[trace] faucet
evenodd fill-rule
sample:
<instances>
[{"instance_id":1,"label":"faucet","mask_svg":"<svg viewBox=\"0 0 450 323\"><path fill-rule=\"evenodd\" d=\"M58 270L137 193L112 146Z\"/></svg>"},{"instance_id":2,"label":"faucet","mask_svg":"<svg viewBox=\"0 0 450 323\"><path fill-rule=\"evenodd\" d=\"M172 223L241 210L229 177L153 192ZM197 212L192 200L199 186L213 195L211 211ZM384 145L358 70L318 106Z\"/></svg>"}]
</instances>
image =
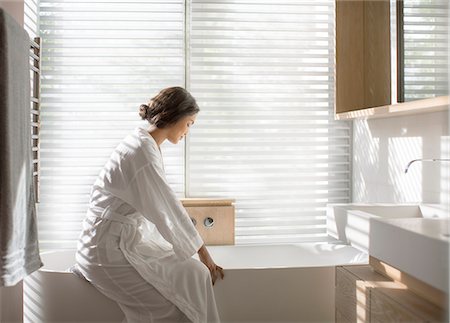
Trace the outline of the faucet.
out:
<instances>
[{"instance_id":1,"label":"faucet","mask_svg":"<svg viewBox=\"0 0 450 323\"><path fill-rule=\"evenodd\" d=\"M408 164L405 169L405 174L407 173L409 168L411 165L412 164L417 161L422 161L420 162L427 161L440 161L440 162L444 161L449 162L450 160L450 159L438 159L432 158L434 159L417 159L411 160Z\"/></svg>"}]
</instances>

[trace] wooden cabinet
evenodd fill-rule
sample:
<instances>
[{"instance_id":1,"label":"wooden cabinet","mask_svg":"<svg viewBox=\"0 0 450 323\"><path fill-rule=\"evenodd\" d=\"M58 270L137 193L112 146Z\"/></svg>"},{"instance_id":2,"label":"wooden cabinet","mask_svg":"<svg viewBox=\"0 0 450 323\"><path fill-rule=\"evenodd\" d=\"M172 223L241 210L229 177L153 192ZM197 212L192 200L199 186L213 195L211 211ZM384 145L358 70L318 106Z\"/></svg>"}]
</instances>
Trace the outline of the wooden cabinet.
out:
<instances>
[{"instance_id":1,"label":"wooden cabinet","mask_svg":"<svg viewBox=\"0 0 450 323\"><path fill-rule=\"evenodd\" d=\"M203 199L190 198L181 200L199 233L206 245L233 245L235 240L235 210L233 204L234 200L226 199Z\"/></svg>"},{"instance_id":2,"label":"wooden cabinet","mask_svg":"<svg viewBox=\"0 0 450 323\"><path fill-rule=\"evenodd\" d=\"M391 104L391 82L390 27L390 0L368 0L358 1L336 0L336 87L335 110L336 114L368 108L387 105Z\"/></svg>"},{"instance_id":3,"label":"wooden cabinet","mask_svg":"<svg viewBox=\"0 0 450 323\"><path fill-rule=\"evenodd\" d=\"M381 323L396 322L447 322L447 311L433 304L409 290L406 285L400 283L392 280L374 271L371 266L366 266L350 266L336 267L336 287L335 292L336 316L336 322L342 323L359 322Z\"/></svg>"},{"instance_id":4,"label":"wooden cabinet","mask_svg":"<svg viewBox=\"0 0 450 323\"><path fill-rule=\"evenodd\" d=\"M387 296L381 292L376 290L372 290L370 297L370 322L373 323L400 322L406 322L410 323L421 322L426 322L426 319L410 311L406 308L402 306L395 300Z\"/></svg>"},{"instance_id":5,"label":"wooden cabinet","mask_svg":"<svg viewBox=\"0 0 450 323\"><path fill-rule=\"evenodd\" d=\"M342 267L336 267L336 284L335 295L336 317L336 322L338 323L357 322L357 313L366 312L365 306L361 307L361 298L367 296L365 295L357 296L358 290L361 290L361 282L358 277ZM365 294L365 291L359 291L364 294Z\"/></svg>"},{"instance_id":6,"label":"wooden cabinet","mask_svg":"<svg viewBox=\"0 0 450 323\"><path fill-rule=\"evenodd\" d=\"M443 96L413 101L398 103L395 97L392 102L391 98L396 91L391 91L397 82L397 74L404 72L391 73L392 54L398 56L395 49L391 48L391 15L390 0L336 0L336 45L335 90L335 119L340 120L395 117L396 116L445 111L449 110L449 96Z\"/></svg>"}]
</instances>

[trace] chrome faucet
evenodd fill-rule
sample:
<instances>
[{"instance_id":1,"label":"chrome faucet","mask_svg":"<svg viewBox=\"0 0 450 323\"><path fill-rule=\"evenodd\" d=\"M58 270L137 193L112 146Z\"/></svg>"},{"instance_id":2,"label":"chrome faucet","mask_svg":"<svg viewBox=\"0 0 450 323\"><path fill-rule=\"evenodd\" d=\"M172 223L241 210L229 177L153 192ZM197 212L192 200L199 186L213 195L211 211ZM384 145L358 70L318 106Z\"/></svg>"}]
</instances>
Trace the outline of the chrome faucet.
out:
<instances>
[{"instance_id":1,"label":"chrome faucet","mask_svg":"<svg viewBox=\"0 0 450 323\"><path fill-rule=\"evenodd\" d=\"M450 160L450 159L413 159L415 160L411 160L408 164L405 169L405 174L407 173L409 168L411 165L412 164L417 161L422 161L420 162L427 161L440 161L440 162L444 161L449 162Z\"/></svg>"}]
</instances>

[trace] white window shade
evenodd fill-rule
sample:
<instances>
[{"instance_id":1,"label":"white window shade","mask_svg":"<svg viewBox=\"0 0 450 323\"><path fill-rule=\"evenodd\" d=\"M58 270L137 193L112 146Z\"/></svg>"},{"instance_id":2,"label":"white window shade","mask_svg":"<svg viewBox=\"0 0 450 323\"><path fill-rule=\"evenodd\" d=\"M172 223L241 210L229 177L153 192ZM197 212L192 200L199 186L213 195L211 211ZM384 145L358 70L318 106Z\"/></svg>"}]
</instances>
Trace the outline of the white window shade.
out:
<instances>
[{"instance_id":1,"label":"white window shade","mask_svg":"<svg viewBox=\"0 0 450 323\"><path fill-rule=\"evenodd\" d=\"M448 4L448 0L403 0L404 57L404 97L405 101L448 95L448 26L449 22L448 17L449 12Z\"/></svg>"},{"instance_id":2,"label":"white window shade","mask_svg":"<svg viewBox=\"0 0 450 323\"><path fill-rule=\"evenodd\" d=\"M275 243L326 240L326 203L348 202L350 198L350 124L340 121L334 122L334 0L304 1L248 1L244 0L222 1L192 0L190 8L189 65L188 86L200 105L201 111L189 139L187 155L187 195L195 197L227 197L236 199L236 243Z\"/></svg>"},{"instance_id":3,"label":"white window shade","mask_svg":"<svg viewBox=\"0 0 450 323\"><path fill-rule=\"evenodd\" d=\"M42 249L71 248L75 246L88 205L90 189L101 169L114 148L139 122L138 110L140 103L145 103L162 88L169 86L185 86L185 4L182 0L162 1L109 1L102 0L90 1L40 0L40 31L43 39L41 129L41 200L38 211L40 244ZM184 195L184 145L168 145L163 146L165 166L169 181L179 195Z\"/></svg>"},{"instance_id":4,"label":"white window shade","mask_svg":"<svg viewBox=\"0 0 450 323\"><path fill-rule=\"evenodd\" d=\"M39 36L38 35L39 31L38 30L39 20L38 9L38 0L25 0L24 3L24 29L26 30L30 37L32 39Z\"/></svg>"}]
</instances>

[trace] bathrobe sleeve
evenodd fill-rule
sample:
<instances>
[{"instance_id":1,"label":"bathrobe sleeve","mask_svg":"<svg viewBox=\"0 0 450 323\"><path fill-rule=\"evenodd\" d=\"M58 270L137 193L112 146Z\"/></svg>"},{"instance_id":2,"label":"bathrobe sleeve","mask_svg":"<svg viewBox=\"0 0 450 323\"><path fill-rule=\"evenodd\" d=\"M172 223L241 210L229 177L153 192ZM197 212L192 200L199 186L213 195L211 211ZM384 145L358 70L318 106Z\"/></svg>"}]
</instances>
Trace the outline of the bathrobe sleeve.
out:
<instances>
[{"instance_id":1,"label":"bathrobe sleeve","mask_svg":"<svg viewBox=\"0 0 450 323\"><path fill-rule=\"evenodd\" d=\"M167 182L162 165L156 161L150 161L147 165L143 167L138 171L128 187L128 193L133 201L132 205L147 219L155 224L161 234L168 242L172 244L174 251L180 258L185 259L192 257L200 248L204 243L193 224L187 212Z\"/></svg>"}]
</instances>

